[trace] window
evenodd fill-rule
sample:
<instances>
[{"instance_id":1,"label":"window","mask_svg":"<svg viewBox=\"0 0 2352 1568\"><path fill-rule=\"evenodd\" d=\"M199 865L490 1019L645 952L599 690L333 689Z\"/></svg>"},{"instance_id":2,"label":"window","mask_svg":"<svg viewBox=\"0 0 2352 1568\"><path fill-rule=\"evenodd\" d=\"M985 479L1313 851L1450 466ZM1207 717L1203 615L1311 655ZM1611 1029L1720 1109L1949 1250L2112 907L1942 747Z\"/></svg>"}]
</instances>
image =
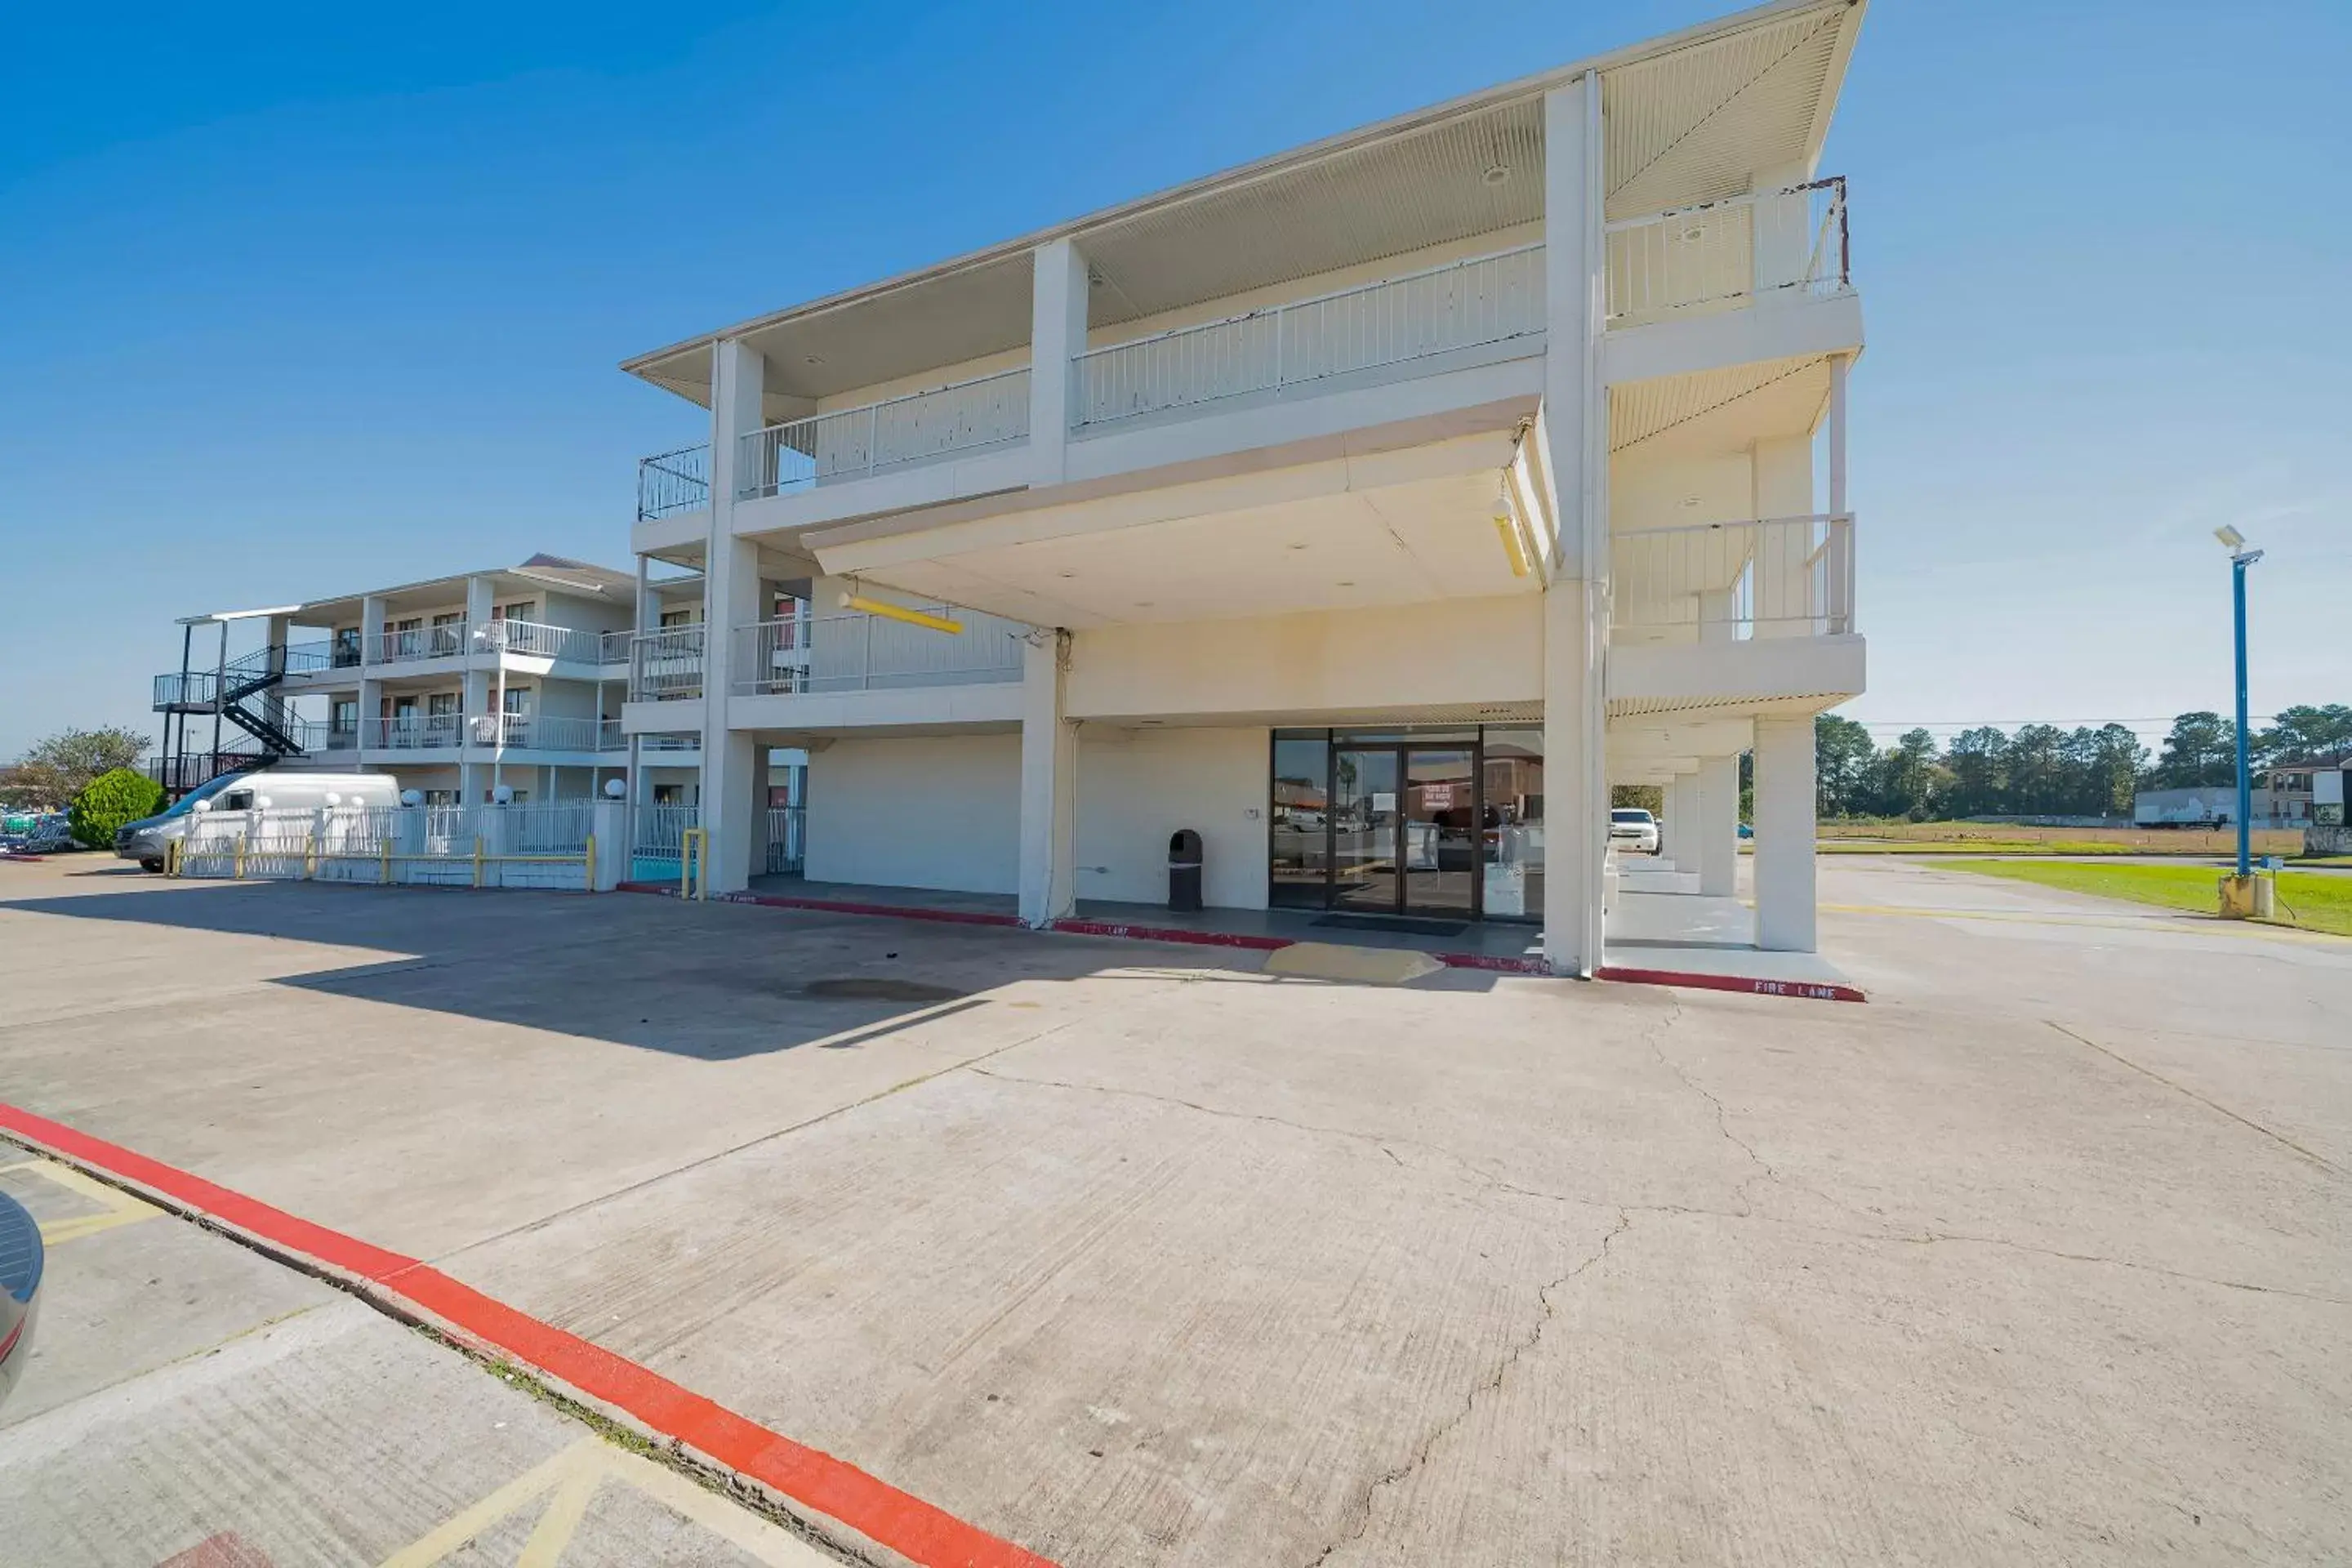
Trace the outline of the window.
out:
<instances>
[{"instance_id":1,"label":"window","mask_svg":"<svg viewBox=\"0 0 2352 1568\"><path fill-rule=\"evenodd\" d=\"M672 629L696 624L699 618L699 609L691 606L661 610L659 616L659 626L664 629Z\"/></svg>"},{"instance_id":2,"label":"window","mask_svg":"<svg viewBox=\"0 0 2352 1568\"><path fill-rule=\"evenodd\" d=\"M464 611L436 613L432 618L429 638L430 654L435 657L454 655L464 651Z\"/></svg>"},{"instance_id":3,"label":"window","mask_svg":"<svg viewBox=\"0 0 2352 1568\"><path fill-rule=\"evenodd\" d=\"M657 806L677 806L684 804L682 793L683 786L676 784L656 784L652 786L652 804Z\"/></svg>"},{"instance_id":4,"label":"window","mask_svg":"<svg viewBox=\"0 0 2352 1568\"><path fill-rule=\"evenodd\" d=\"M453 788L429 788L422 791L425 806L449 808L459 805L458 791Z\"/></svg>"},{"instance_id":5,"label":"window","mask_svg":"<svg viewBox=\"0 0 2352 1568\"><path fill-rule=\"evenodd\" d=\"M1327 731L1276 731L1274 741L1270 835L1271 870L1270 902L1276 907L1326 907L1328 845L1326 828L1329 743Z\"/></svg>"},{"instance_id":6,"label":"window","mask_svg":"<svg viewBox=\"0 0 2352 1568\"><path fill-rule=\"evenodd\" d=\"M332 634L331 662L334 668L350 668L361 664L361 628L356 626L335 628Z\"/></svg>"}]
</instances>

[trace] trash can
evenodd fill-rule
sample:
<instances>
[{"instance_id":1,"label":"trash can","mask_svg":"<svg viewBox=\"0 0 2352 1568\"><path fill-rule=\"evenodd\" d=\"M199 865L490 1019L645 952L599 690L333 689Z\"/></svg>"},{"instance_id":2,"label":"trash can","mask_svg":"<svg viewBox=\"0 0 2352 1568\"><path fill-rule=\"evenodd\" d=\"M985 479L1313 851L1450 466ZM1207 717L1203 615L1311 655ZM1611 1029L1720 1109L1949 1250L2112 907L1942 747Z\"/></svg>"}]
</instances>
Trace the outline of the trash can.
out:
<instances>
[{"instance_id":1,"label":"trash can","mask_svg":"<svg viewBox=\"0 0 2352 1568\"><path fill-rule=\"evenodd\" d=\"M1195 829L1180 829L1171 837L1169 847L1169 910L1181 911L1197 911L1202 909L1202 840Z\"/></svg>"}]
</instances>

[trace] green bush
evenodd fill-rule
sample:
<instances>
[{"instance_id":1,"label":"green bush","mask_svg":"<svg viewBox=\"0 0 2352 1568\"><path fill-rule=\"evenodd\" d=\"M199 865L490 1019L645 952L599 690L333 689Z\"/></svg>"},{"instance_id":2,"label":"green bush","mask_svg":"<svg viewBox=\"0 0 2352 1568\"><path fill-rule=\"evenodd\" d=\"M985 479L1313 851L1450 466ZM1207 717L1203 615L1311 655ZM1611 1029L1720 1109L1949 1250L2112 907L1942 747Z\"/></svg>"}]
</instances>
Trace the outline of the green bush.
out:
<instances>
[{"instance_id":1,"label":"green bush","mask_svg":"<svg viewBox=\"0 0 2352 1568\"><path fill-rule=\"evenodd\" d=\"M117 830L125 824L159 813L165 805L165 792L158 783L142 773L124 768L116 768L99 775L72 798L68 808L69 828L76 841L93 848L111 847Z\"/></svg>"}]
</instances>

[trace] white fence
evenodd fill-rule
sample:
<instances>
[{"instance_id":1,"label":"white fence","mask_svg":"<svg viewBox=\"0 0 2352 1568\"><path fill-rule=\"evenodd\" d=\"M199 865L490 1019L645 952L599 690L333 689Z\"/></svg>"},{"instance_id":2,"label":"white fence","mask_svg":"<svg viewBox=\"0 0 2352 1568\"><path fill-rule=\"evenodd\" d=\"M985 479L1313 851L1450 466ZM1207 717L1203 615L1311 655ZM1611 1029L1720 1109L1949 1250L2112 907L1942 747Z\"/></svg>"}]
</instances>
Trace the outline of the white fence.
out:
<instances>
[{"instance_id":1,"label":"white fence","mask_svg":"<svg viewBox=\"0 0 2352 1568\"><path fill-rule=\"evenodd\" d=\"M772 875L800 874L804 868L804 807L771 807L766 811L764 864L765 870Z\"/></svg>"},{"instance_id":2,"label":"white fence","mask_svg":"<svg viewBox=\"0 0 2352 1568\"><path fill-rule=\"evenodd\" d=\"M743 694L810 693L1019 681L1026 626L999 617L934 605L918 607L921 613L951 620L964 626L962 632L950 632L865 613L801 616L737 627L735 691Z\"/></svg>"},{"instance_id":3,"label":"white fence","mask_svg":"<svg viewBox=\"0 0 2352 1568\"><path fill-rule=\"evenodd\" d=\"M1852 516L1840 514L1618 531L1611 542L1612 623L1639 640L1732 640L1743 637L1827 636L1853 630L1854 560Z\"/></svg>"},{"instance_id":4,"label":"white fence","mask_svg":"<svg viewBox=\"0 0 2352 1568\"><path fill-rule=\"evenodd\" d=\"M742 472L737 491L741 499L772 496L939 457L1025 439L1029 432L1029 369L1024 367L858 407L829 412L749 434L741 438Z\"/></svg>"},{"instance_id":5,"label":"white fence","mask_svg":"<svg viewBox=\"0 0 2352 1568\"><path fill-rule=\"evenodd\" d=\"M178 876L204 879L283 879L582 890L595 885L596 827L601 819L617 840L623 816L620 805L576 802L523 805L341 807L196 813L169 868Z\"/></svg>"},{"instance_id":6,"label":"white fence","mask_svg":"<svg viewBox=\"0 0 2352 1568\"><path fill-rule=\"evenodd\" d=\"M1253 392L1271 391L1539 332L1545 329L1544 250L1537 244L1096 350L1076 356L1076 425L1092 426Z\"/></svg>"},{"instance_id":7,"label":"white fence","mask_svg":"<svg viewBox=\"0 0 2352 1568\"><path fill-rule=\"evenodd\" d=\"M1834 177L1805 184L1618 221L1605 225L1608 316L1612 324L1659 318L1701 307L1724 308L1781 292L1820 296L1835 292L1851 282L1844 179Z\"/></svg>"}]
</instances>

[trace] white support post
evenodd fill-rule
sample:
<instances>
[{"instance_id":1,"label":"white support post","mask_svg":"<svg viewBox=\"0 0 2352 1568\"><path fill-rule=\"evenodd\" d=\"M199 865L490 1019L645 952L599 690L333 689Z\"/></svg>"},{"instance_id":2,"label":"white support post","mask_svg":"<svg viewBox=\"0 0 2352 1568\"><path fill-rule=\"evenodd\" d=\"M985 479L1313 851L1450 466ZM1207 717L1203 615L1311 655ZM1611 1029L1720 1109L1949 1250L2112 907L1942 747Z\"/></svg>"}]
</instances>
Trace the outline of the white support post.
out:
<instances>
[{"instance_id":1,"label":"white support post","mask_svg":"<svg viewBox=\"0 0 2352 1568\"><path fill-rule=\"evenodd\" d=\"M1807 531L1794 526L1764 531L1757 548L1751 588L1752 637L1760 638L1812 636L1811 572L1806 563L1812 549ZM1813 514L1813 449L1810 435L1758 440L1751 450L1752 514L1759 520L1803 518Z\"/></svg>"},{"instance_id":2,"label":"white support post","mask_svg":"<svg viewBox=\"0 0 2352 1568\"><path fill-rule=\"evenodd\" d=\"M1665 799L1667 822L1664 845L1675 872L1696 874L1701 871L1702 836L1698 775L1694 773L1676 773L1667 790Z\"/></svg>"},{"instance_id":3,"label":"white support post","mask_svg":"<svg viewBox=\"0 0 2352 1568\"><path fill-rule=\"evenodd\" d=\"M1088 324L1089 279L1087 259L1068 238L1060 238L1038 247L1034 257L1030 392L1030 442L1034 485L1042 487L1062 483L1066 479L1066 452L1071 425L1074 360L1086 347Z\"/></svg>"},{"instance_id":4,"label":"white support post","mask_svg":"<svg viewBox=\"0 0 2352 1568\"><path fill-rule=\"evenodd\" d=\"M1554 973L1589 976L1601 961L1607 818L1604 661L1608 632L1607 407L1600 371L1606 279L1603 266L1601 96L1599 76L1590 72L1546 95L1545 262L1549 316L1542 407L1538 424L1559 527L1558 552L1545 594L1546 893L1544 953Z\"/></svg>"},{"instance_id":5,"label":"white support post","mask_svg":"<svg viewBox=\"0 0 2352 1568\"><path fill-rule=\"evenodd\" d=\"M716 892L744 891L753 869L758 746L751 731L730 730L729 718L736 627L759 620L761 582L758 547L733 531L743 437L762 428L766 367L761 354L738 340L728 340L713 346L712 526L706 549L704 584L703 684L699 825L708 832L709 888Z\"/></svg>"},{"instance_id":6,"label":"white support post","mask_svg":"<svg viewBox=\"0 0 2352 1568\"><path fill-rule=\"evenodd\" d=\"M382 687L375 669L380 655L379 640L385 618L385 603L380 595L363 597L360 630L361 662L358 670L358 716L360 723L357 759L363 761L370 735L380 735L383 701Z\"/></svg>"},{"instance_id":7,"label":"white support post","mask_svg":"<svg viewBox=\"0 0 2352 1568\"><path fill-rule=\"evenodd\" d=\"M1700 893L1706 896L1727 898L1735 896L1737 885L1738 802L1738 759L1737 755L1702 758L1697 778Z\"/></svg>"},{"instance_id":8,"label":"white support post","mask_svg":"<svg viewBox=\"0 0 2352 1568\"><path fill-rule=\"evenodd\" d=\"M1840 353L1831 358L1831 392L1827 414L1828 439L1828 510L1832 516L1843 516L1848 512L1847 466L1848 374L1853 356Z\"/></svg>"},{"instance_id":9,"label":"white support post","mask_svg":"<svg viewBox=\"0 0 2352 1568\"><path fill-rule=\"evenodd\" d=\"M626 803L598 797L592 811L592 827L596 851L594 877L590 890L598 892L615 891L620 881L628 878L631 852L628 821L629 808Z\"/></svg>"},{"instance_id":10,"label":"white support post","mask_svg":"<svg viewBox=\"0 0 2352 1568\"><path fill-rule=\"evenodd\" d=\"M1076 726L1065 716L1065 694L1070 643L1067 631L1043 631L1024 647L1019 876L1019 914L1024 925L1041 929L1075 912Z\"/></svg>"},{"instance_id":11,"label":"white support post","mask_svg":"<svg viewBox=\"0 0 2352 1568\"><path fill-rule=\"evenodd\" d=\"M1754 869L1757 946L1767 951L1815 952L1815 772L1814 718L1809 715L1757 719L1754 727Z\"/></svg>"}]
</instances>

